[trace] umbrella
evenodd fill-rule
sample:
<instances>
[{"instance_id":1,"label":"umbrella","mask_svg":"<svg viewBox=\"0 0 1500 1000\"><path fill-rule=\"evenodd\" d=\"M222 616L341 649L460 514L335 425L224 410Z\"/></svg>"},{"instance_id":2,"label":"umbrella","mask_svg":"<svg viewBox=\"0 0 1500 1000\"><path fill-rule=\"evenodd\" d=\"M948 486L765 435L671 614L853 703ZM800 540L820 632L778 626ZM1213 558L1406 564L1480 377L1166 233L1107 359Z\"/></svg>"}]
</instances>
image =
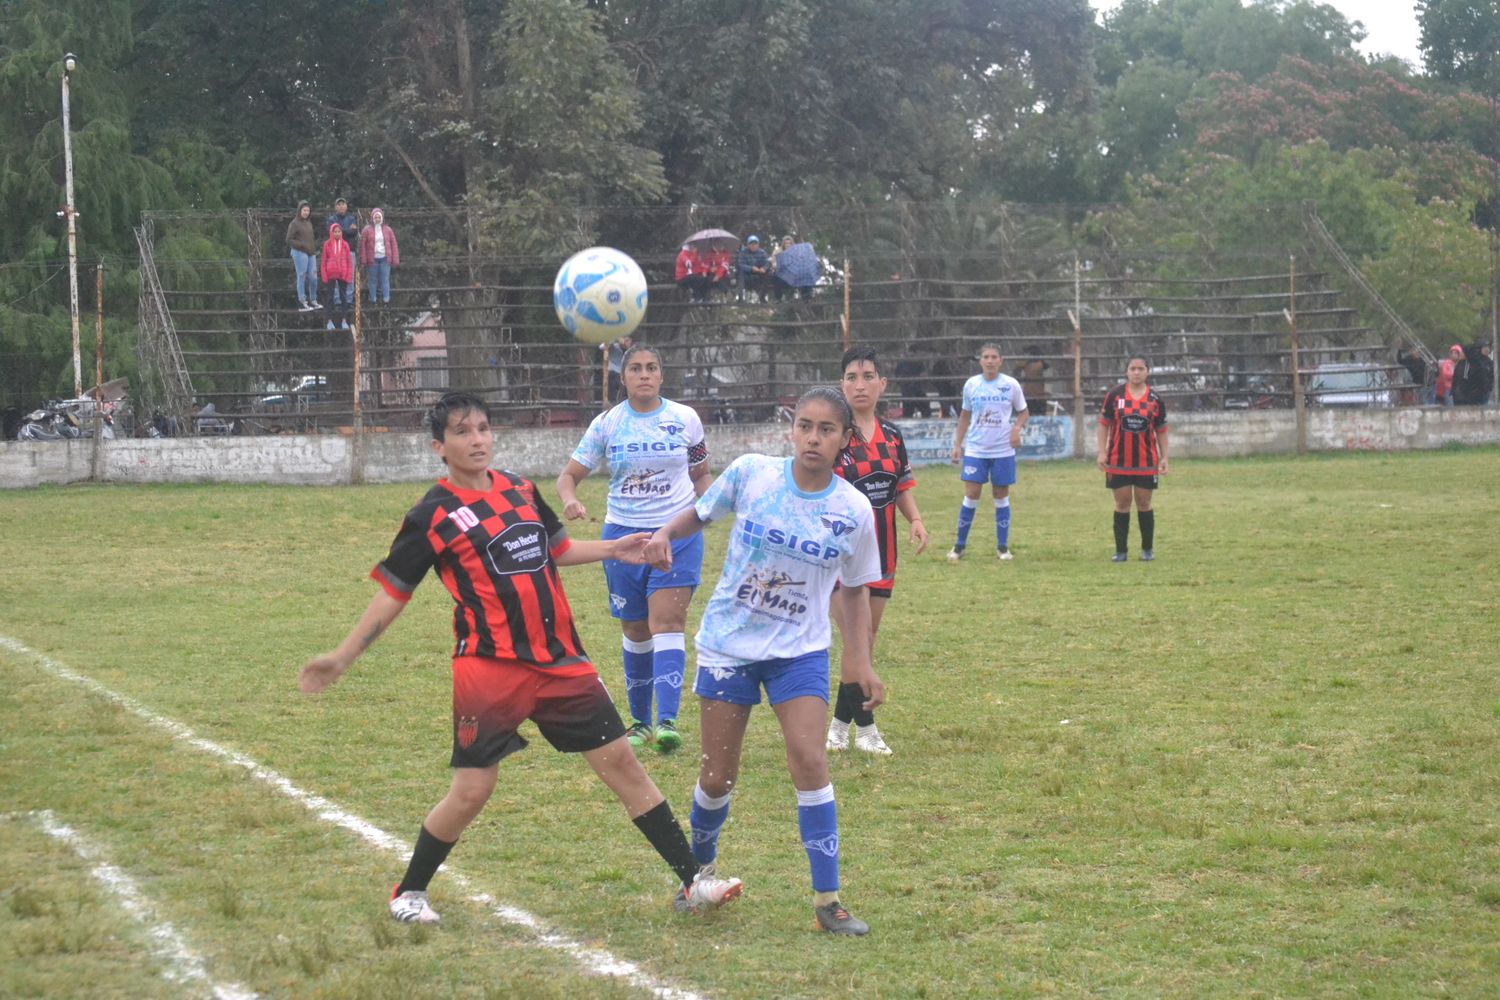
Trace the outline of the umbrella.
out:
<instances>
[{"instance_id":1,"label":"umbrella","mask_svg":"<svg viewBox=\"0 0 1500 1000\"><path fill-rule=\"evenodd\" d=\"M804 288L815 286L819 277L820 265L816 252L812 244L804 242L795 244L782 250L776 260L776 276L791 287Z\"/></svg>"},{"instance_id":2,"label":"umbrella","mask_svg":"<svg viewBox=\"0 0 1500 1000\"><path fill-rule=\"evenodd\" d=\"M739 247L740 241L739 237L733 233L723 229L711 228L698 231L682 241L687 244L708 243L715 249L735 249Z\"/></svg>"}]
</instances>

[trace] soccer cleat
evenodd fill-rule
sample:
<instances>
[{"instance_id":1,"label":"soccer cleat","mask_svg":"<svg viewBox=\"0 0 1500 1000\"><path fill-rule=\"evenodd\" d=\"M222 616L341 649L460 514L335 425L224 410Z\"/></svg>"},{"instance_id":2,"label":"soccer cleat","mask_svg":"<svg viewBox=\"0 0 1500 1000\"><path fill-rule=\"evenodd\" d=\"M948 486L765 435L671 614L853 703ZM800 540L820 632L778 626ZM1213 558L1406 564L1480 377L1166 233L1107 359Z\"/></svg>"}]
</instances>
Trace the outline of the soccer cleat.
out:
<instances>
[{"instance_id":1,"label":"soccer cleat","mask_svg":"<svg viewBox=\"0 0 1500 1000\"><path fill-rule=\"evenodd\" d=\"M658 723L655 736L656 749L662 754L670 754L679 748L682 743L682 739L675 727L674 721L670 719L663 719Z\"/></svg>"},{"instance_id":2,"label":"soccer cleat","mask_svg":"<svg viewBox=\"0 0 1500 1000\"><path fill-rule=\"evenodd\" d=\"M410 890L397 894L399 883L393 890L389 905L390 914L397 922L435 925L440 922L439 914L430 907L427 891Z\"/></svg>"},{"instance_id":3,"label":"soccer cleat","mask_svg":"<svg viewBox=\"0 0 1500 1000\"><path fill-rule=\"evenodd\" d=\"M963 556L964 549L956 546L947 553L947 561L951 563L957 563Z\"/></svg>"},{"instance_id":4,"label":"soccer cleat","mask_svg":"<svg viewBox=\"0 0 1500 1000\"><path fill-rule=\"evenodd\" d=\"M1009 549L1005 547L997 549L997 558L1001 561L1011 561L1013 556Z\"/></svg>"},{"instance_id":5,"label":"soccer cleat","mask_svg":"<svg viewBox=\"0 0 1500 1000\"><path fill-rule=\"evenodd\" d=\"M631 725L627 730L626 734L628 742L633 749L638 750L649 745L653 739L653 732L651 727L647 724L638 720L633 720Z\"/></svg>"},{"instance_id":6,"label":"soccer cleat","mask_svg":"<svg viewBox=\"0 0 1500 1000\"><path fill-rule=\"evenodd\" d=\"M884 755L890 755L894 752L883 740L876 725L872 724L868 726L855 726L854 746L859 750L869 753Z\"/></svg>"},{"instance_id":7,"label":"soccer cleat","mask_svg":"<svg viewBox=\"0 0 1500 1000\"><path fill-rule=\"evenodd\" d=\"M1140 561L1154 561L1154 556L1153 551L1150 549L1142 549L1140 557Z\"/></svg>"},{"instance_id":8,"label":"soccer cleat","mask_svg":"<svg viewBox=\"0 0 1500 1000\"><path fill-rule=\"evenodd\" d=\"M725 904L740 896L744 889L739 878L718 879L714 865L710 864L702 867L695 877L691 886L680 888L674 900L674 907L678 912L701 913Z\"/></svg>"},{"instance_id":9,"label":"soccer cleat","mask_svg":"<svg viewBox=\"0 0 1500 1000\"><path fill-rule=\"evenodd\" d=\"M834 751L843 751L848 749L851 724L835 718L830 721L827 734L826 749Z\"/></svg>"},{"instance_id":10,"label":"soccer cleat","mask_svg":"<svg viewBox=\"0 0 1500 1000\"><path fill-rule=\"evenodd\" d=\"M1113 554L1112 559L1113 562L1125 562L1128 558L1128 553L1124 551L1118 551Z\"/></svg>"},{"instance_id":11,"label":"soccer cleat","mask_svg":"<svg viewBox=\"0 0 1500 1000\"><path fill-rule=\"evenodd\" d=\"M868 934L870 929L868 924L852 916L836 899L835 901L823 906L815 906L815 914L818 926L822 930L838 935L861 936Z\"/></svg>"}]
</instances>

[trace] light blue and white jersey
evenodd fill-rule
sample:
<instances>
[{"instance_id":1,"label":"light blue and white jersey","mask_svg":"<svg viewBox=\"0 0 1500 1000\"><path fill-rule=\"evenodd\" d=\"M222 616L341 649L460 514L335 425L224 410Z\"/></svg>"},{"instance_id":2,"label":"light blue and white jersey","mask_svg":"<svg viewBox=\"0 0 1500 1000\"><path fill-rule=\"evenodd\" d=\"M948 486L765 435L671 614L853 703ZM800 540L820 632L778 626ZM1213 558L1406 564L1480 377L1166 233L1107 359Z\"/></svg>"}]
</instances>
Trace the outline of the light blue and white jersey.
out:
<instances>
[{"instance_id":1,"label":"light blue and white jersey","mask_svg":"<svg viewBox=\"0 0 1500 1000\"><path fill-rule=\"evenodd\" d=\"M697 412L687 406L664 398L656 409L644 413L634 410L626 400L594 418L570 458L592 471L607 462L610 476L607 521L620 526L657 529L694 502L695 494L688 468L707 460L704 429Z\"/></svg>"},{"instance_id":2,"label":"light blue and white jersey","mask_svg":"<svg viewBox=\"0 0 1500 1000\"><path fill-rule=\"evenodd\" d=\"M748 454L735 460L696 503L697 515L706 522L736 514L720 579L706 607L695 641L699 665L704 669L799 656L830 648L829 600L836 581L846 586L868 585L881 578L878 542L872 508L866 496L837 474L826 489L812 494L798 489L792 475L793 459Z\"/></svg>"},{"instance_id":3,"label":"light blue and white jersey","mask_svg":"<svg viewBox=\"0 0 1500 1000\"><path fill-rule=\"evenodd\" d=\"M962 394L962 409L970 412L971 418L962 449L964 455L979 458L1000 458L1015 455L1010 439L1014 417L1028 408L1021 385L1016 379L1003 373L998 374L995 380L987 381L982 373L967 379Z\"/></svg>"}]
</instances>

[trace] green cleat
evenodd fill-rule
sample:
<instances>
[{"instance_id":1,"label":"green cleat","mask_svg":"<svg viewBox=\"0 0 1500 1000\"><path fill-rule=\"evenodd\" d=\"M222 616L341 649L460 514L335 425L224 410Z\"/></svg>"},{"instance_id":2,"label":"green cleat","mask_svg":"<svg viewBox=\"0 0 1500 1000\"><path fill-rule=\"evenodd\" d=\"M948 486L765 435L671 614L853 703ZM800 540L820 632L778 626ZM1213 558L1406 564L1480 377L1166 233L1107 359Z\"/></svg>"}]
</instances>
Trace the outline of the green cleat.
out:
<instances>
[{"instance_id":1,"label":"green cleat","mask_svg":"<svg viewBox=\"0 0 1500 1000\"><path fill-rule=\"evenodd\" d=\"M665 755L673 752L681 746L683 740L675 727L674 721L670 719L662 719L657 725L655 742L658 752Z\"/></svg>"},{"instance_id":2,"label":"green cleat","mask_svg":"<svg viewBox=\"0 0 1500 1000\"><path fill-rule=\"evenodd\" d=\"M638 720L633 720L631 725L627 730L626 736L631 747L635 750L639 750L651 744L653 740L652 728L647 724Z\"/></svg>"}]
</instances>

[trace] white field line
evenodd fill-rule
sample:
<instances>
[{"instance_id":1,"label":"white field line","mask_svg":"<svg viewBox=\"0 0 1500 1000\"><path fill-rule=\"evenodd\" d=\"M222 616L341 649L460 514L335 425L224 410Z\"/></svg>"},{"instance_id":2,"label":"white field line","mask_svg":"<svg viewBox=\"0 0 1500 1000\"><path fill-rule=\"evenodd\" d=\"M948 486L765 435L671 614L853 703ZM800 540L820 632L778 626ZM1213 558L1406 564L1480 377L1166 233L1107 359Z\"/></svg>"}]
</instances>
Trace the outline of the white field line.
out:
<instances>
[{"instance_id":1,"label":"white field line","mask_svg":"<svg viewBox=\"0 0 1500 1000\"><path fill-rule=\"evenodd\" d=\"M58 820L49 810L28 814L50 836L66 844L80 857L91 864L90 874L115 897L131 917L146 926L153 950L166 964L165 977L172 982L206 986L215 1000L255 1000L259 995L238 984L217 982L208 974L203 960L187 943L170 922L160 918L151 902L142 894L134 880L116 866L103 860L101 849Z\"/></svg>"},{"instance_id":2,"label":"white field line","mask_svg":"<svg viewBox=\"0 0 1500 1000\"><path fill-rule=\"evenodd\" d=\"M410 853L410 845L323 797L300 789L287 778L244 755L196 735L189 727L160 715L133 700L10 637L0 634L0 648L34 661L53 676L75 683L133 714L182 743L241 768L255 778L308 809L322 821L345 829L370 844L405 859ZM528 931L537 945L567 954L583 972L596 976L621 978L663 1000L707 1000L701 994L672 986L633 963L546 927L543 921L526 910L501 902L487 893L473 889L471 880L445 864L444 874L472 902L483 907L503 921Z\"/></svg>"}]
</instances>

